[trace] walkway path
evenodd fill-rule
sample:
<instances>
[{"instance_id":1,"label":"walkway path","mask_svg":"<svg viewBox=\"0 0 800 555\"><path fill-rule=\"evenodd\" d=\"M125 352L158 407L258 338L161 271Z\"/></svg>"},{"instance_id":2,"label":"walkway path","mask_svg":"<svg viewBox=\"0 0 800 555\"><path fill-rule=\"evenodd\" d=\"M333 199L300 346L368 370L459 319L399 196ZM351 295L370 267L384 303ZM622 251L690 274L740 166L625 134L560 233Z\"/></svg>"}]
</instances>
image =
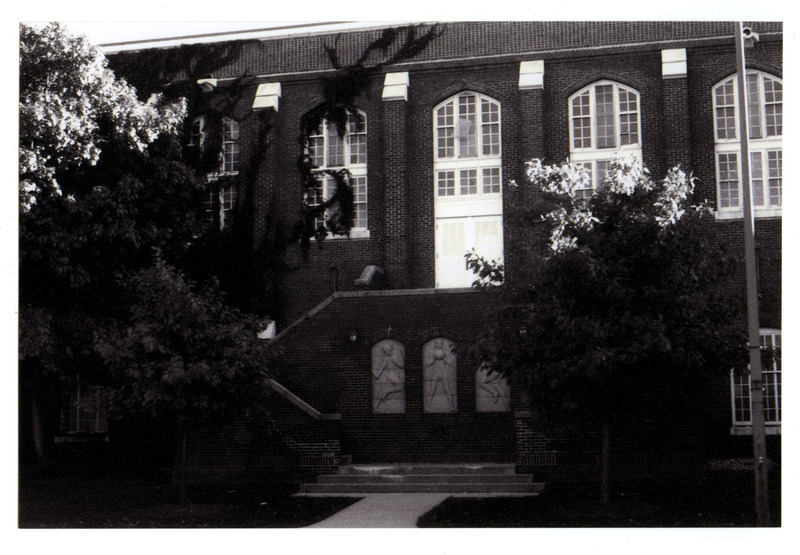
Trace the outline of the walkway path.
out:
<instances>
[{"instance_id":1,"label":"walkway path","mask_svg":"<svg viewBox=\"0 0 800 555\"><path fill-rule=\"evenodd\" d=\"M418 518L452 495L447 493L437 494L409 493L381 493L379 494L368 494L362 499L325 520L310 526L310 528L414 528Z\"/></svg>"}]
</instances>

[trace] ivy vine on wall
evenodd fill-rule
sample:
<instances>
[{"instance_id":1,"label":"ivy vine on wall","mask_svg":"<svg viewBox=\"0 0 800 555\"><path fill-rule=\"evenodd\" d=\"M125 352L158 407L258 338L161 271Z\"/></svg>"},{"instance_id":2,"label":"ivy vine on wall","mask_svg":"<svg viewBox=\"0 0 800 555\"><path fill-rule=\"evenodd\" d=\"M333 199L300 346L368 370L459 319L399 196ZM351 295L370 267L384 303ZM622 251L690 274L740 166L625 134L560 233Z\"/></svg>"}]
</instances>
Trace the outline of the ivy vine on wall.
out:
<instances>
[{"instance_id":1,"label":"ivy vine on wall","mask_svg":"<svg viewBox=\"0 0 800 555\"><path fill-rule=\"evenodd\" d=\"M355 62L343 66L337 47L339 36L333 44L324 47L335 72L323 80L324 102L303 117L300 136L301 150L298 166L301 175L304 201L299 224L295 234L299 236L303 253L307 257L312 237L320 242L330 234L349 236L354 216L354 193L351 183L351 175L346 169L318 171L311 161L306 146L308 137L325 123L334 125L340 137L346 137L348 115L356 111L355 98L368 89L374 76L385 67L408 60L424 50L433 41L442 35L445 29L440 23L428 26L412 25L384 29L380 36L369 44ZM322 173L330 176L335 184L331 196L318 204L311 204L307 201L320 186L319 180ZM324 219L324 225L317 224Z\"/></svg>"}]
</instances>

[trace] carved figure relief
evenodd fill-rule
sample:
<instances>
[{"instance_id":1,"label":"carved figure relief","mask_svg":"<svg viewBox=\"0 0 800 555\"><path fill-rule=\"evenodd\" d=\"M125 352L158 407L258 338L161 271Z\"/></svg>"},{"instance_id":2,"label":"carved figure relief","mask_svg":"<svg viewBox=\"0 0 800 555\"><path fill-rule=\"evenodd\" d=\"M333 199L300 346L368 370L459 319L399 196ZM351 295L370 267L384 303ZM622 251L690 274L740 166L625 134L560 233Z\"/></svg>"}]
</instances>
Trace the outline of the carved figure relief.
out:
<instances>
[{"instance_id":1,"label":"carved figure relief","mask_svg":"<svg viewBox=\"0 0 800 555\"><path fill-rule=\"evenodd\" d=\"M380 413L405 413L405 347L400 343L390 339L386 339L375 344L372 348L372 402L373 412Z\"/></svg>"},{"instance_id":2,"label":"carved figure relief","mask_svg":"<svg viewBox=\"0 0 800 555\"><path fill-rule=\"evenodd\" d=\"M424 412L431 413L440 413L455 412L457 408L457 377L456 356L453 342L443 338L436 338L425 344L423 348L423 402Z\"/></svg>"},{"instance_id":3,"label":"carved figure relief","mask_svg":"<svg viewBox=\"0 0 800 555\"><path fill-rule=\"evenodd\" d=\"M476 370L475 379L476 412L504 412L509 410L510 404L510 388L505 377L498 373L491 371L488 367L483 367Z\"/></svg>"}]
</instances>

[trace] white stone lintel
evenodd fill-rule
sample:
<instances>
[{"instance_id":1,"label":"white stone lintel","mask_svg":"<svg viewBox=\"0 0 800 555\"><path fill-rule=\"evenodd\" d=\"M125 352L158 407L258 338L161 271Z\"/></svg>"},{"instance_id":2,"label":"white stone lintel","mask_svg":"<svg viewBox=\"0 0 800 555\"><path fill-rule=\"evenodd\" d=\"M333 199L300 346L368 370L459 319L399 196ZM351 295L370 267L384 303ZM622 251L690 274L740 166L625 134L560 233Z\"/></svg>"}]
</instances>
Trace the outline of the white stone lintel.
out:
<instances>
[{"instance_id":1,"label":"white stone lintel","mask_svg":"<svg viewBox=\"0 0 800 555\"><path fill-rule=\"evenodd\" d=\"M534 60L532 61L523 61L520 63L519 78L519 90L543 89L544 65L544 60Z\"/></svg>"},{"instance_id":2,"label":"white stone lintel","mask_svg":"<svg viewBox=\"0 0 800 555\"><path fill-rule=\"evenodd\" d=\"M273 83L265 83L259 84L253 104L253 110L256 111L272 108L277 112L279 108L279 100L281 96L281 86L280 82L275 82Z\"/></svg>"},{"instance_id":3,"label":"white stone lintel","mask_svg":"<svg viewBox=\"0 0 800 555\"><path fill-rule=\"evenodd\" d=\"M687 73L687 66L686 49L682 48L680 49L668 49L662 50L662 77L665 79L686 77Z\"/></svg>"},{"instance_id":4,"label":"white stone lintel","mask_svg":"<svg viewBox=\"0 0 800 555\"><path fill-rule=\"evenodd\" d=\"M386 73L382 95L382 99L385 101L392 100L402 100L407 101L408 97L409 77L408 72Z\"/></svg>"}]
</instances>

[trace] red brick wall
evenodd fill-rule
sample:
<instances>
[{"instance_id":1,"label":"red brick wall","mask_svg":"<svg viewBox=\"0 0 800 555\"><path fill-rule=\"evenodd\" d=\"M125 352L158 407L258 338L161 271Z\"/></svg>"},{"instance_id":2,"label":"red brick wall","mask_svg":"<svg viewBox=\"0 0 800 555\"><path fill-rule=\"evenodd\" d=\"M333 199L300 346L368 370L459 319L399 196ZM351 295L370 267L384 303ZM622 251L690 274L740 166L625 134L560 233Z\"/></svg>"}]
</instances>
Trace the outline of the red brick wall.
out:
<instances>
[{"instance_id":1,"label":"red brick wall","mask_svg":"<svg viewBox=\"0 0 800 555\"><path fill-rule=\"evenodd\" d=\"M569 156L568 97L597 79L611 79L635 88L640 94L644 162L658 180L670 166L680 163L697 178L696 199L715 202L716 194L711 86L735 71L733 24L716 22L474 22L448 24L447 33L412 61L389 70L410 72L409 101L381 101L382 75L354 103L367 114L368 139L369 239L328 240L313 246L306 261L295 244L285 256L290 269L283 278L279 331L333 294L332 273L336 269L340 289L350 289L367 264L386 268L389 288L429 288L434 286L433 107L464 89L485 94L501 102L503 181L524 181L524 162L535 155L555 164ZM343 452L364 460L412 458L415 454L466 451L507 456L516 449L514 415L476 414L471 366L459 363L459 412L454 415L426 415L421 410L421 348L426 339L439 335L467 345L483 321L481 294L442 293L396 297L341 297L310 321L297 326L285 340L280 381L319 410L343 414L338 432ZM248 113L242 100L242 158L263 157L255 187L255 235L267 232L271 217L288 226L298 218L302 194L298 168L301 117L324 100L319 72L331 69L322 47L335 41L332 36L305 36L247 44L240 60L214 77L236 77L248 70L260 82L281 81L280 110L272 117L269 146L263 154L255 149L256 118ZM369 350L390 326L406 347L407 411L403 416L370 414ZM756 221L761 319L763 326L781 327L781 218ZM752 24L762 39L748 54L747 65L782 77L782 27L780 23ZM545 60L544 90L518 91L519 61ZM742 220L718 221L708 230L734 253L743 252ZM662 79L661 49L687 48L687 78ZM379 31L343 33L337 44L344 63L350 62ZM520 419L520 451L534 454L548 448L533 431L525 433ZM513 237L506 228L506 260L511 277L516 260ZM743 268L741 264L737 284L729 293L735 298L744 294ZM504 184L504 210L525 199L513 198ZM362 339L354 346L346 338L352 328Z\"/></svg>"},{"instance_id":2,"label":"red brick wall","mask_svg":"<svg viewBox=\"0 0 800 555\"><path fill-rule=\"evenodd\" d=\"M477 291L394 294L388 296L372 291L366 296L339 296L320 312L291 330L276 342L282 351L278 381L322 413L340 413L342 418L338 423L343 455L352 455L355 461L394 461L433 459L445 460L465 457L512 460L515 447L513 413L477 413L475 409L474 373L477 367L467 356L468 347L479 334L488 310L486 295ZM441 336L453 341L458 345L457 412L449 414L428 414L423 412L422 393L422 347L428 340ZM371 406L371 347L388 336L405 345L406 409L405 414L373 414ZM359 337L357 344L350 344L349 331L356 331Z\"/></svg>"}]
</instances>

